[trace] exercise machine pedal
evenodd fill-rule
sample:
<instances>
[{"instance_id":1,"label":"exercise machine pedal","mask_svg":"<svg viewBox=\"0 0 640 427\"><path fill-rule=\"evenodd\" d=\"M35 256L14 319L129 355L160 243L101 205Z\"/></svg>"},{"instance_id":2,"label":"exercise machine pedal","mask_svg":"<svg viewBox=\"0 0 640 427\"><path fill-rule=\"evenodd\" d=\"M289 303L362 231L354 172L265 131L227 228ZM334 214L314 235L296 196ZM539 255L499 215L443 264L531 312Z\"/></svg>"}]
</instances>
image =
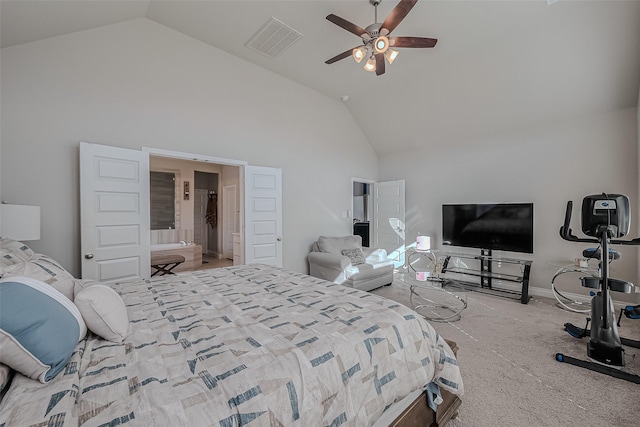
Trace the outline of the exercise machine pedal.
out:
<instances>
[{"instance_id":1,"label":"exercise machine pedal","mask_svg":"<svg viewBox=\"0 0 640 427\"><path fill-rule=\"evenodd\" d=\"M591 319L587 317L587 321L586 324L584 328L581 328L572 324L573 323L565 323L564 326L564 330L570 334L572 336L580 339L589 335L590 330L588 329L588 325Z\"/></svg>"},{"instance_id":2,"label":"exercise machine pedal","mask_svg":"<svg viewBox=\"0 0 640 427\"><path fill-rule=\"evenodd\" d=\"M617 323L618 327L620 327L620 324L622 316L625 315L625 317L636 320L640 318L640 305L632 306L629 305L623 308L622 307Z\"/></svg>"}]
</instances>

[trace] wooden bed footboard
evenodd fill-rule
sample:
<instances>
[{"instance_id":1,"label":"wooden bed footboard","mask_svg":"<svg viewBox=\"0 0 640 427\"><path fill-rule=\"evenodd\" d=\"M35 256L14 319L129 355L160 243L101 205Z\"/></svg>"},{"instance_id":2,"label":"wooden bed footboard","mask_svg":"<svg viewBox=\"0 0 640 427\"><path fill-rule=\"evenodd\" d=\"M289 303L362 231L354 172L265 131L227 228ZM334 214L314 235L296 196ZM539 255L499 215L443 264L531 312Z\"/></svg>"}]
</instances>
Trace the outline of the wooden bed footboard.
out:
<instances>
[{"instance_id":1,"label":"wooden bed footboard","mask_svg":"<svg viewBox=\"0 0 640 427\"><path fill-rule=\"evenodd\" d=\"M390 426L394 427L443 427L453 418L458 415L458 409L461 404L461 399L457 396L443 389L442 394L443 402L437 408L436 412L430 409L427 403L427 396L424 392L405 409ZM453 351L456 356L458 348L455 342L446 340Z\"/></svg>"}]
</instances>

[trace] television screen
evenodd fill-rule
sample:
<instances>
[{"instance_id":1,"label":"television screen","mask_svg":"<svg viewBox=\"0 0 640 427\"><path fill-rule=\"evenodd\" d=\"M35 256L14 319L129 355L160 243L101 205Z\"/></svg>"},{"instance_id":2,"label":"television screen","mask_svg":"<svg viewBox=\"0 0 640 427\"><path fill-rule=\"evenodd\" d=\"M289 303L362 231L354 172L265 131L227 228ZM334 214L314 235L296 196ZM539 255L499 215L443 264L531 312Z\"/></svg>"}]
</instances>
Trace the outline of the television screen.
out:
<instances>
[{"instance_id":1,"label":"television screen","mask_svg":"<svg viewBox=\"0 0 640 427\"><path fill-rule=\"evenodd\" d=\"M442 239L444 245L449 245L484 249L499 250L528 253L533 253L533 203L502 203L500 204L446 204L442 206Z\"/></svg>"}]
</instances>

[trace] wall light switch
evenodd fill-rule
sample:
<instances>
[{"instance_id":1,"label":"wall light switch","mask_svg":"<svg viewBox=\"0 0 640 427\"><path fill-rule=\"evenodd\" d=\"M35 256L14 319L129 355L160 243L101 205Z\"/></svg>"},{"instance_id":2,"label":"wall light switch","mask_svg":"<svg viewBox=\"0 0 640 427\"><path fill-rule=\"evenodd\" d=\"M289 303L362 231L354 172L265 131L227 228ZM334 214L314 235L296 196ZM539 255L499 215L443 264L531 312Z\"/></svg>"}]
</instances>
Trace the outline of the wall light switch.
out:
<instances>
[{"instance_id":1,"label":"wall light switch","mask_svg":"<svg viewBox=\"0 0 640 427\"><path fill-rule=\"evenodd\" d=\"M348 211L342 211L342 216L343 218L347 218L348 216Z\"/></svg>"}]
</instances>

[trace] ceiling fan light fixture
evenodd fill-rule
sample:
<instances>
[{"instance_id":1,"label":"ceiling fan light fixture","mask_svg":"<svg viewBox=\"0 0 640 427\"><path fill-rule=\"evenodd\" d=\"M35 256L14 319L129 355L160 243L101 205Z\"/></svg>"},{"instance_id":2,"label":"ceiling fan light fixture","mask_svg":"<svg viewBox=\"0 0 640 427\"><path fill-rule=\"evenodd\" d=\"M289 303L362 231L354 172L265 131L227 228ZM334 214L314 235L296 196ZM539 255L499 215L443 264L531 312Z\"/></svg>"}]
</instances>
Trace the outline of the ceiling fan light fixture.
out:
<instances>
[{"instance_id":1,"label":"ceiling fan light fixture","mask_svg":"<svg viewBox=\"0 0 640 427\"><path fill-rule=\"evenodd\" d=\"M354 59L357 63L363 62L362 61L366 55L367 51L366 47L364 46L359 46L361 47L354 48L352 54L352 55Z\"/></svg>"},{"instance_id":2,"label":"ceiling fan light fixture","mask_svg":"<svg viewBox=\"0 0 640 427\"><path fill-rule=\"evenodd\" d=\"M378 37L377 37L374 43L374 47L376 52L378 53L382 53L386 52L389 47L389 39L385 36L380 36Z\"/></svg>"},{"instance_id":3,"label":"ceiling fan light fixture","mask_svg":"<svg viewBox=\"0 0 640 427\"><path fill-rule=\"evenodd\" d=\"M396 57L398 56L399 52L395 50L391 49L389 49L385 52L385 56L390 65L391 64L392 64Z\"/></svg>"},{"instance_id":4,"label":"ceiling fan light fixture","mask_svg":"<svg viewBox=\"0 0 640 427\"><path fill-rule=\"evenodd\" d=\"M326 15L327 20L347 31L357 36L361 39L362 44L336 55L324 62L328 65L348 57L352 56L357 63L365 62L364 67L367 72L374 72L378 76L385 74L386 64L393 64L399 52L390 48L434 48L438 39L422 37L391 36L394 30L409 13L419 0L399 0L396 5L381 23L378 20L377 7L382 0L367 0L375 9L375 19L373 23L364 28L334 14Z\"/></svg>"},{"instance_id":5,"label":"ceiling fan light fixture","mask_svg":"<svg viewBox=\"0 0 640 427\"><path fill-rule=\"evenodd\" d=\"M374 56L372 55L369 59L364 66L364 69L367 71L372 72L376 70L376 62Z\"/></svg>"}]
</instances>

